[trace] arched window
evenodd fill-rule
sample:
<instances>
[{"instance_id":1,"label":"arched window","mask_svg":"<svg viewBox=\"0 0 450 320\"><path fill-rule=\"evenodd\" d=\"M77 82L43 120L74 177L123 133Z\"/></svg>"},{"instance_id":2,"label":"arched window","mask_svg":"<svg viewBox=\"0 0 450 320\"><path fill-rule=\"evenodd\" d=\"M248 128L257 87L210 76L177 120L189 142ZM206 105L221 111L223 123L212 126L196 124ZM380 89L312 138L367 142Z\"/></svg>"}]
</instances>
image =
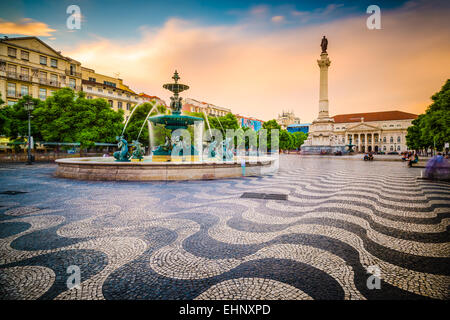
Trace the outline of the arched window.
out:
<instances>
[{"instance_id":1,"label":"arched window","mask_svg":"<svg viewBox=\"0 0 450 320\"><path fill-rule=\"evenodd\" d=\"M393 151L393 146L390 146L390 151Z\"/></svg>"},{"instance_id":2,"label":"arched window","mask_svg":"<svg viewBox=\"0 0 450 320\"><path fill-rule=\"evenodd\" d=\"M397 145L397 150L400 151L401 149L400 144L398 147Z\"/></svg>"},{"instance_id":3,"label":"arched window","mask_svg":"<svg viewBox=\"0 0 450 320\"><path fill-rule=\"evenodd\" d=\"M391 135L390 139L390 143L393 143L394 141L393 137Z\"/></svg>"},{"instance_id":4,"label":"arched window","mask_svg":"<svg viewBox=\"0 0 450 320\"><path fill-rule=\"evenodd\" d=\"M383 151L386 151L386 146L383 146Z\"/></svg>"},{"instance_id":5,"label":"arched window","mask_svg":"<svg viewBox=\"0 0 450 320\"><path fill-rule=\"evenodd\" d=\"M383 137L383 143L386 143L386 137Z\"/></svg>"},{"instance_id":6,"label":"arched window","mask_svg":"<svg viewBox=\"0 0 450 320\"><path fill-rule=\"evenodd\" d=\"M399 135L397 138L397 143L400 143L401 142L401 138Z\"/></svg>"}]
</instances>

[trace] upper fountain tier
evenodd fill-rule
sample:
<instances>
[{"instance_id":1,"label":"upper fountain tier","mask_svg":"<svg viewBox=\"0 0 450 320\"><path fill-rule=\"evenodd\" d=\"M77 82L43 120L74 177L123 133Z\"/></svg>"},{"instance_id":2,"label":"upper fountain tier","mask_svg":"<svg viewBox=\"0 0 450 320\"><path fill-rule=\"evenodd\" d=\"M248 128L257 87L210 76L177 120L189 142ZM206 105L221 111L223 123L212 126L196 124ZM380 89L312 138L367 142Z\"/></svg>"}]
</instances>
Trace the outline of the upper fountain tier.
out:
<instances>
[{"instance_id":1,"label":"upper fountain tier","mask_svg":"<svg viewBox=\"0 0 450 320\"><path fill-rule=\"evenodd\" d=\"M171 101L170 105L172 110L172 115L160 115L147 118L152 122L165 125L166 128L173 130L180 128L187 128L188 125L192 125L197 121L203 121L203 119L201 118L190 116L185 115L181 115L182 102L182 98L179 97L179 93L188 89L189 89L189 86L183 84L177 83L180 78L176 69L172 78L175 82L174 83L164 84L162 87L174 93L175 94L171 97Z\"/></svg>"}]
</instances>

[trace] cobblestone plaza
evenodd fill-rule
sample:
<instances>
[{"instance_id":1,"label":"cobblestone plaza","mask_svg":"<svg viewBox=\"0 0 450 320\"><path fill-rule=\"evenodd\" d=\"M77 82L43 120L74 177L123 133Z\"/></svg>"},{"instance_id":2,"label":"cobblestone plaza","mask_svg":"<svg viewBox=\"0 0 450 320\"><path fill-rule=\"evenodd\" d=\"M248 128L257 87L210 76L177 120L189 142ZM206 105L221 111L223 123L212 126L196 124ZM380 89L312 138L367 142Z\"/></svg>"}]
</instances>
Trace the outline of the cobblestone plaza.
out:
<instances>
[{"instance_id":1,"label":"cobblestone plaza","mask_svg":"<svg viewBox=\"0 0 450 320\"><path fill-rule=\"evenodd\" d=\"M407 168L405 163L397 161L379 161L365 162L360 159L344 159L282 155L279 173L269 176L218 180L163 183L153 182L92 182L61 179L53 176L55 164L37 164L30 166L15 164L1 164L0 170L0 299L431 299L449 299L450 271L450 184L417 179L421 168ZM81 280L80 287L68 289L69 266L79 266ZM241 197L245 193L287 194L284 200ZM368 285L375 277L381 279L379 288Z\"/></svg>"}]
</instances>

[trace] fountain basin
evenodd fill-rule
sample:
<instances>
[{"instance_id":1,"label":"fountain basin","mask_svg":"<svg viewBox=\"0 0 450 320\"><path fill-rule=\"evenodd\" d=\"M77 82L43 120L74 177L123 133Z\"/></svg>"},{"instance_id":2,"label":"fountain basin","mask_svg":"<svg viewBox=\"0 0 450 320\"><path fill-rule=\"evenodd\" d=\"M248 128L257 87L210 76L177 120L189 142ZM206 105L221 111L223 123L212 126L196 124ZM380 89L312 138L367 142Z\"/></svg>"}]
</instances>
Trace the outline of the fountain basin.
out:
<instances>
[{"instance_id":1,"label":"fountain basin","mask_svg":"<svg viewBox=\"0 0 450 320\"><path fill-rule=\"evenodd\" d=\"M193 124L197 121L203 121L203 119L202 118L185 115L177 114L173 114L169 115L161 115L149 117L148 120L156 124L162 124L168 129L175 130L180 128L185 129L186 129L188 125L192 125Z\"/></svg>"},{"instance_id":2,"label":"fountain basin","mask_svg":"<svg viewBox=\"0 0 450 320\"><path fill-rule=\"evenodd\" d=\"M276 172L278 168L278 158L266 156L257 158L245 157L245 169L244 171L241 162L236 163L218 162L152 162L147 156L144 161L134 162L116 162L111 158L94 157L84 158L75 158L59 159L55 161L58 165L55 175L62 178L67 178L81 180L108 181L174 181L214 179L233 178L245 176L259 176Z\"/></svg>"}]
</instances>

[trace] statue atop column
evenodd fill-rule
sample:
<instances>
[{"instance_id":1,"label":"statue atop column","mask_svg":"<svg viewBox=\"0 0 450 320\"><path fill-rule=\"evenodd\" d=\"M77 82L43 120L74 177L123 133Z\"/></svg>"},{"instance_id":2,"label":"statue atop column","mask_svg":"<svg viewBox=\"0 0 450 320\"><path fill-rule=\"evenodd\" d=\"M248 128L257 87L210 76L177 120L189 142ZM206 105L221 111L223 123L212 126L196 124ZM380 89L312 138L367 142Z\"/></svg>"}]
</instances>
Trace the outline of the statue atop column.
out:
<instances>
[{"instance_id":1,"label":"statue atop column","mask_svg":"<svg viewBox=\"0 0 450 320\"><path fill-rule=\"evenodd\" d=\"M321 42L322 53L327 53L326 50L327 50L328 42L327 38L324 35Z\"/></svg>"}]
</instances>

